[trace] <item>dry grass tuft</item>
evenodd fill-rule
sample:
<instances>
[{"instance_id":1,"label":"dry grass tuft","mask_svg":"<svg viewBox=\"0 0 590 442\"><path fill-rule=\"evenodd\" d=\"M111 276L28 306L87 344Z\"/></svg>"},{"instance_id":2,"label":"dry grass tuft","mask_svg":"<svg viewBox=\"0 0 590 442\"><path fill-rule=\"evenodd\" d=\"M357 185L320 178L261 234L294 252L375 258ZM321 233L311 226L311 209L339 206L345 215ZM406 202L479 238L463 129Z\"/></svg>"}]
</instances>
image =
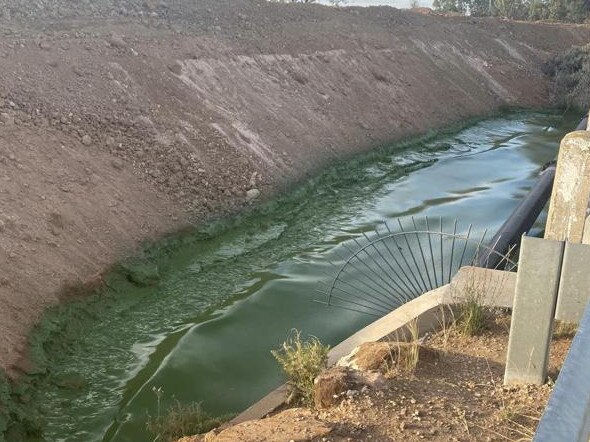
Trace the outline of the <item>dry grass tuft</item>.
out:
<instances>
[{"instance_id":1,"label":"dry grass tuft","mask_svg":"<svg viewBox=\"0 0 590 442\"><path fill-rule=\"evenodd\" d=\"M488 313L487 309L483 306L482 306L477 297L468 297L465 302L460 305L458 319L456 325L458 331L467 336L475 336L481 334L486 328Z\"/></svg>"},{"instance_id":2,"label":"dry grass tuft","mask_svg":"<svg viewBox=\"0 0 590 442\"><path fill-rule=\"evenodd\" d=\"M153 441L169 442L177 440L182 437L205 433L217 427L230 418L228 417L213 417L203 410L200 403L183 404L176 400L173 405L169 408L166 414L160 415L159 410L157 416L153 417L149 416L146 425L147 430L154 435Z\"/></svg>"},{"instance_id":3,"label":"dry grass tuft","mask_svg":"<svg viewBox=\"0 0 590 442\"><path fill-rule=\"evenodd\" d=\"M403 336L396 335L394 340L390 346L390 353L385 365L386 365L385 374L388 377L395 377L399 372L407 374L414 374L420 360L420 355L421 347L419 339L419 330L417 320L413 319L405 326L405 330L402 332Z\"/></svg>"},{"instance_id":4,"label":"dry grass tuft","mask_svg":"<svg viewBox=\"0 0 590 442\"><path fill-rule=\"evenodd\" d=\"M419 362L420 351L419 344L419 330L417 320L413 319L406 327L409 334L409 345L405 347L403 352L400 346L398 352L399 365L402 370L407 373L414 373L415 370Z\"/></svg>"},{"instance_id":5,"label":"dry grass tuft","mask_svg":"<svg viewBox=\"0 0 590 442\"><path fill-rule=\"evenodd\" d=\"M488 321L492 317L496 316L499 309L491 307L499 295L505 281L504 277L499 278L495 275L493 270L484 270L477 272L471 272L464 283L459 287L454 287L453 290L457 290L456 297L457 312L455 324L454 325L459 332L467 336L475 336L479 335L486 330Z\"/></svg>"},{"instance_id":6,"label":"dry grass tuft","mask_svg":"<svg viewBox=\"0 0 590 442\"><path fill-rule=\"evenodd\" d=\"M577 324L561 321L555 321L554 329L553 333L553 337L557 339L566 338L573 338L577 331Z\"/></svg>"}]
</instances>

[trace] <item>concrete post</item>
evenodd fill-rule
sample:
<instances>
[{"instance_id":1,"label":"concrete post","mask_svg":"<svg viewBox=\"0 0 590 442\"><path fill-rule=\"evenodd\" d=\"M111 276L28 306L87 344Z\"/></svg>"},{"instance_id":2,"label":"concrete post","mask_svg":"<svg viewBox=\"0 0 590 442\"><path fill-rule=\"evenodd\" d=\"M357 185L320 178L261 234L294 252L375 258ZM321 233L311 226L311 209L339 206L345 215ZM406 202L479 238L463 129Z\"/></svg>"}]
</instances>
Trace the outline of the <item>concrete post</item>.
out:
<instances>
[{"instance_id":1,"label":"concrete post","mask_svg":"<svg viewBox=\"0 0 590 442\"><path fill-rule=\"evenodd\" d=\"M521 245L508 348L504 380L505 385L524 383L542 385L545 381L547 369L549 348L552 332L564 245L564 242L544 240L532 237L523 237Z\"/></svg>"},{"instance_id":2,"label":"concrete post","mask_svg":"<svg viewBox=\"0 0 590 442\"><path fill-rule=\"evenodd\" d=\"M590 217L589 215L586 219L585 223L583 236L582 243L585 244L590 245Z\"/></svg>"},{"instance_id":3,"label":"concrete post","mask_svg":"<svg viewBox=\"0 0 590 442\"><path fill-rule=\"evenodd\" d=\"M570 323L579 323L581 319L590 298L590 245L566 243L565 247L561 273L555 319Z\"/></svg>"},{"instance_id":4,"label":"concrete post","mask_svg":"<svg viewBox=\"0 0 590 442\"><path fill-rule=\"evenodd\" d=\"M586 212L590 195L590 131L577 131L567 134L562 140L558 157L556 173L553 187L545 233L545 239L578 243L582 242Z\"/></svg>"}]
</instances>

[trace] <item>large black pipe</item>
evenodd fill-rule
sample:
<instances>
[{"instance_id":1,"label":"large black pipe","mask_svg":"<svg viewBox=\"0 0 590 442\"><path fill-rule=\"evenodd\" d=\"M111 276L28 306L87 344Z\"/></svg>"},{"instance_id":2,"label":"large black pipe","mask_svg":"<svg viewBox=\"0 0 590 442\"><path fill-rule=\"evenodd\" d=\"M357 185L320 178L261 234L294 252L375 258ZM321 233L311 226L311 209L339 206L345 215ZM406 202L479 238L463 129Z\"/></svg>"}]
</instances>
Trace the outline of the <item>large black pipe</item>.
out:
<instances>
[{"instance_id":1,"label":"large black pipe","mask_svg":"<svg viewBox=\"0 0 590 442\"><path fill-rule=\"evenodd\" d=\"M501 227L491 240L489 245L490 249L478 257L476 263L479 267L490 268L497 268L502 260L502 255L508 253L513 246L518 243L522 235L529 232L549 199L551 194L556 168L555 162L548 165L541 173L533 188L521 202ZM580 121L575 130L586 130L588 126L588 118L587 116Z\"/></svg>"},{"instance_id":2,"label":"large black pipe","mask_svg":"<svg viewBox=\"0 0 590 442\"><path fill-rule=\"evenodd\" d=\"M555 175L556 165L553 163L541 172L539 177L532 189L520 203L494 236L490 242L490 250L480 255L477 260L477 265L481 267L490 268L497 268L503 259L501 254L506 254L514 245L518 243L522 235L530 230L549 199L551 194L553 182Z\"/></svg>"}]
</instances>

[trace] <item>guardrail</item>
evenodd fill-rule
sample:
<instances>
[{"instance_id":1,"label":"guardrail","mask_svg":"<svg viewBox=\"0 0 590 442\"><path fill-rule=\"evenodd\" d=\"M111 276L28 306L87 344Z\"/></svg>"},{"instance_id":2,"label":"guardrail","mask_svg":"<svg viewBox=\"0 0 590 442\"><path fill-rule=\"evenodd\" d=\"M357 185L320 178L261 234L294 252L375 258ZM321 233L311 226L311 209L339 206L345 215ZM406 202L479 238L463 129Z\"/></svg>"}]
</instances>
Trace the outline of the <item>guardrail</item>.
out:
<instances>
[{"instance_id":1,"label":"guardrail","mask_svg":"<svg viewBox=\"0 0 590 442\"><path fill-rule=\"evenodd\" d=\"M588 442L590 438L590 379L588 375L590 367L590 305L588 305L564 363L545 411L538 426L532 442Z\"/></svg>"}]
</instances>

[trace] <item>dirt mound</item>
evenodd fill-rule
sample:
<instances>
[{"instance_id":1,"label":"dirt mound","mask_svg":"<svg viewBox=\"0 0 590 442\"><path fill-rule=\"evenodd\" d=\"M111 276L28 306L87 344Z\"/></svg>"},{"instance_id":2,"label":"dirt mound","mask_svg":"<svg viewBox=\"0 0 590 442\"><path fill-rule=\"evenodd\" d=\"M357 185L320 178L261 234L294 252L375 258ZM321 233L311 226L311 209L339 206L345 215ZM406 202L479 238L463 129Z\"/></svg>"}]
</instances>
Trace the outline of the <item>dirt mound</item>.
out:
<instances>
[{"instance_id":1,"label":"dirt mound","mask_svg":"<svg viewBox=\"0 0 590 442\"><path fill-rule=\"evenodd\" d=\"M541 106L548 103L549 81L538 68L552 53L589 41L588 27L523 23L418 14L389 8L337 8L269 3L265 1L214 0L157 2L133 0L73 1L59 0L0 0L0 177L3 183L0 193L0 262L4 271L0 285L0 322L5 339L0 350L0 366L15 374L17 357L26 349L26 335L46 306L56 302L63 282L92 280L114 260L148 237L214 216L232 213L331 162L387 142L509 106Z\"/></svg>"},{"instance_id":2,"label":"dirt mound","mask_svg":"<svg viewBox=\"0 0 590 442\"><path fill-rule=\"evenodd\" d=\"M38 0L34 2L23 0L2 0L0 4L0 16L6 20L15 19L25 20L36 19L64 19L82 17L135 17L150 16L155 17L160 16L165 17L170 9L170 3L175 4L172 2L153 0L107 0L95 1L85 0L81 1L61 0Z\"/></svg>"}]
</instances>

